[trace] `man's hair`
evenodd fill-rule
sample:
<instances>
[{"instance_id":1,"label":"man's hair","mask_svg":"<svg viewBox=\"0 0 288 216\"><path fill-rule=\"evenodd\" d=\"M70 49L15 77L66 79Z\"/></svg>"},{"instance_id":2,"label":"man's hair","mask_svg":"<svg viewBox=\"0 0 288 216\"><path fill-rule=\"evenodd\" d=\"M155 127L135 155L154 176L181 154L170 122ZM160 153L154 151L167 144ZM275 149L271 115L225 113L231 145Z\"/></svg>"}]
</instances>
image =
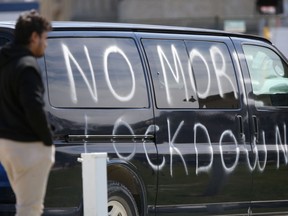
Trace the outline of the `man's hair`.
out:
<instances>
[{"instance_id":1,"label":"man's hair","mask_svg":"<svg viewBox=\"0 0 288 216\"><path fill-rule=\"evenodd\" d=\"M27 45L30 43L30 38L33 32L35 32L39 35L40 35L44 32L51 31L52 29L51 24L47 19L40 15L37 11L33 10L27 12L25 12L19 16L15 26L14 36L14 41L16 44Z\"/></svg>"}]
</instances>

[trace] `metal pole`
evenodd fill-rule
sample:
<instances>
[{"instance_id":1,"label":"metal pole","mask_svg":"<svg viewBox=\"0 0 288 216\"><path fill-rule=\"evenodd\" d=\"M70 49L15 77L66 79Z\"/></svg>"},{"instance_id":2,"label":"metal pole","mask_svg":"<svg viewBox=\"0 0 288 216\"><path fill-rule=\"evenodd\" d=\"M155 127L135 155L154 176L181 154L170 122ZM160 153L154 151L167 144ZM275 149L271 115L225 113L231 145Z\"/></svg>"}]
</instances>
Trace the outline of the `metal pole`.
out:
<instances>
[{"instance_id":1,"label":"metal pole","mask_svg":"<svg viewBox=\"0 0 288 216\"><path fill-rule=\"evenodd\" d=\"M107 194L107 153L82 153L80 161L82 162L82 168L83 190L84 212L84 216L108 216L108 208L107 201L108 203Z\"/></svg>"}]
</instances>

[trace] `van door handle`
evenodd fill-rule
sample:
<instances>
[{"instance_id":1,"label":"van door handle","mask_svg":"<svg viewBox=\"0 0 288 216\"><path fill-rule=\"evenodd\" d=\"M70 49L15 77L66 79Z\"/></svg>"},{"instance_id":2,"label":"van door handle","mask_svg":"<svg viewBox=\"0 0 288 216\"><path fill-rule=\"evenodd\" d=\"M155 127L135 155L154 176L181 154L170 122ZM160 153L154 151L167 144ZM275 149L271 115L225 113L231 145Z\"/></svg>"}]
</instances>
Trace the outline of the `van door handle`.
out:
<instances>
[{"instance_id":1,"label":"van door handle","mask_svg":"<svg viewBox=\"0 0 288 216\"><path fill-rule=\"evenodd\" d=\"M258 120L256 116L254 115L252 116L253 126L253 132L256 139L256 142L258 142L259 138L259 133Z\"/></svg>"},{"instance_id":2,"label":"van door handle","mask_svg":"<svg viewBox=\"0 0 288 216\"><path fill-rule=\"evenodd\" d=\"M241 142L244 138L244 130L242 116L241 115L237 115L236 117L238 124L239 136L241 140Z\"/></svg>"},{"instance_id":3,"label":"van door handle","mask_svg":"<svg viewBox=\"0 0 288 216\"><path fill-rule=\"evenodd\" d=\"M81 141L86 142L97 142L105 140L108 141L123 141L128 142L126 141L136 142L153 141L154 139L154 135L83 135L80 134L76 135L66 135L65 138L66 142L77 142Z\"/></svg>"}]
</instances>

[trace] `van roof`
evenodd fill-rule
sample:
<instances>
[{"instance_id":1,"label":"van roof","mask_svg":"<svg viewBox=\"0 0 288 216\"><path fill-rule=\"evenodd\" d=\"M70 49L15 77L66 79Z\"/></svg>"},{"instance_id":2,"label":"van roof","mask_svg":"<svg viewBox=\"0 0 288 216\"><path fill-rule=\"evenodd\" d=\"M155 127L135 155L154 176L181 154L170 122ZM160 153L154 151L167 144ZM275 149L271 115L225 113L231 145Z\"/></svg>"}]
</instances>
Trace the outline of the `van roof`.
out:
<instances>
[{"instance_id":1,"label":"van roof","mask_svg":"<svg viewBox=\"0 0 288 216\"><path fill-rule=\"evenodd\" d=\"M235 33L218 30L199 28L184 27L172 26L159 25L141 24L119 23L97 22L92 22L70 21L53 21L52 23L53 31L75 31L79 30L92 31L102 30L109 31L116 31L114 30L122 31L145 32L168 33L188 34L192 34L222 36L227 36L231 37L232 36L246 38L261 40L266 42L271 43L270 41L262 37L254 35ZM13 30L15 25L15 21L0 21L0 27Z\"/></svg>"}]
</instances>

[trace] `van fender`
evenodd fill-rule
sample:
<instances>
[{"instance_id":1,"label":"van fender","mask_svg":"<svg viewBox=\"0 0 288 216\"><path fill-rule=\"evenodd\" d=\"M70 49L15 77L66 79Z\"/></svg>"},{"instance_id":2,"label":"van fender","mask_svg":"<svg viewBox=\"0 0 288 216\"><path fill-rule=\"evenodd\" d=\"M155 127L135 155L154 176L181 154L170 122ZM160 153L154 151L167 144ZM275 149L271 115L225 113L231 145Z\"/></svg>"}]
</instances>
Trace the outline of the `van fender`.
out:
<instances>
[{"instance_id":1,"label":"van fender","mask_svg":"<svg viewBox=\"0 0 288 216\"><path fill-rule=\"evenodd\" d=\"M136 167L131 163L128 161L123 160L119 159L110 159L107 163L107 180L110 181L115 181L120 183L124 185L132 194L137 204L139 212L141 216L145 216L147 211L147 194L145 185L141 176L137 171Z\"/></svg>"}]
</instances>

